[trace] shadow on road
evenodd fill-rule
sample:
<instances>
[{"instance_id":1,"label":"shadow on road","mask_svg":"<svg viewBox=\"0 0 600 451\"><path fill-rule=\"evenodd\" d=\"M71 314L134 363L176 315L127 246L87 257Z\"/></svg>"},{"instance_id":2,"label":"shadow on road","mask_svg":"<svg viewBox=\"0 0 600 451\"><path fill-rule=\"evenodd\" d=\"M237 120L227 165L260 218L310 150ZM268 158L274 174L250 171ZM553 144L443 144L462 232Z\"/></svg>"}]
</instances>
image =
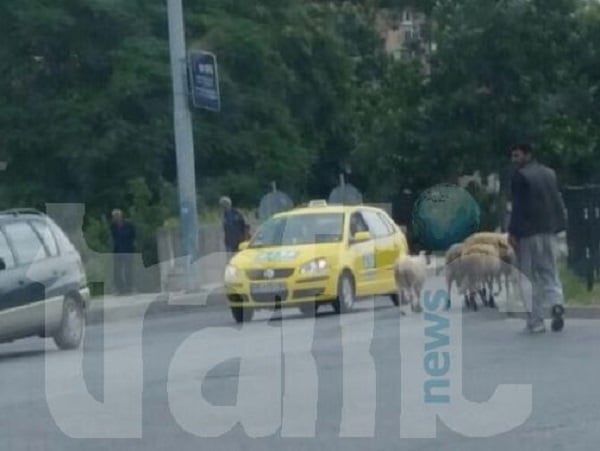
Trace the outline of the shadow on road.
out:
<instances>
[{"instance_id":1,"label":"shadow on road","mask_svg":"<svg viewBox=\"0 0 600 451\"><path fill-rule=\"evenodd\" d=\"M285 308L279 311L272 311L270 318L262 318L253 320L256 322L268 322L293 321L303 320L305 319L312 318L312 316L307 316L290 307L291 308ZM334 312L332 308L328 306L322 306L316 314L316 318L336 317L341 316ZM399 308L392 305L375 305L372 310L376 312L388 310L389 311L395 311L399 316L400 314ZM364 313L370 309L359 302L355 308L351 311L343 314L344 315L355 315Z\"/></svg>"},{"instance_id":2,"label":"shadow on road","mask_svg":"<svg viewBox=\"0 0 600 451\"><path fill-rule=\"evenodd\" d=\"M14 361L20 359L36 358L44 355L46 351L43 349L23 350L17 351L12 351L2 352L2 348L0 346L0 364L7 361Z\"/></svg>"}]
</instances>

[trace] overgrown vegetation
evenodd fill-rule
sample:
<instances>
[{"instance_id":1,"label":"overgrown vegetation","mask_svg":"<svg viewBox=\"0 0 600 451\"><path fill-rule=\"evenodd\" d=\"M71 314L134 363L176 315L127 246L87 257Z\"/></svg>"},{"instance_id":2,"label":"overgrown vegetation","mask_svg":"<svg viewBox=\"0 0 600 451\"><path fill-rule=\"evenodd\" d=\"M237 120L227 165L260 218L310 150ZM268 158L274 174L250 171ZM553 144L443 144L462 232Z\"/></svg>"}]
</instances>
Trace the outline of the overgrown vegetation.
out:
<instances>
[{"instance_id":1,"label":"overgrown vegetation","mask_svg":"<svg viewBox=\"0 0 600 451\"><path fill-rule=\"evenodd\" d=\"M326 195L336 185L339 172L350 166L349 180L364 191L366 201L389 202L406 187L417 192L437 182L452 180L457 174L475 171L506 173L508 146L516 141L534 140L543 159L557 168L563 183L598 182L600 121L600 5L582 0L471 0L407 1L185 0L188 47L212 50L220 61L222 113L195 112L194 125L199 212L212 211L220 194L228 193L239 207L254 208L273 179L298 202ZM166 8L164 0L64 0L5 0L0 3L0 132L0 159L9 162L0 187L0 207L33 206L43 208L46 202L80 202L86 205L86 236L94 250L107 250L108 243L106 216L114 206L124 208L139 225L143 253L149 264L156 258L152 237L156 228L177 215ZM409 60L394 60L386 56L374 19L382 6L399 12L409 4L428 14L423 37L438 50ZM489 222L496 220L492 209Z\"/></svg>"},{"instance_id":2,"label":"overgrown vegetation","mask_svg":"<svg viewBox=\"0 0 600 451\"><path fill-rule=\"evenodd\" d=\"M578 276L566 266L566 262L561 262L559 269L564 292L565 300L569 305L597 305L600 301L600 286L597 282L591 291L588 290L587 283L584 279Z\"/></svg>"}]
</instances>

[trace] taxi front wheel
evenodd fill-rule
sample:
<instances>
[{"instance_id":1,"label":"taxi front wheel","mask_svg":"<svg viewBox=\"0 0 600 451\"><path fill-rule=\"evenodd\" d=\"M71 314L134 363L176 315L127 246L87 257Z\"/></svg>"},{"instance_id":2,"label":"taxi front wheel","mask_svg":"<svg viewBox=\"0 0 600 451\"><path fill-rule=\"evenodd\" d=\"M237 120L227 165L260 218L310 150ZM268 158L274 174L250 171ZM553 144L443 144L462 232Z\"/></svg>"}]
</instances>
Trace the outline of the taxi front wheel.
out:
<instances>
[{"instance_id":1,"label":"taxi front wheel","mask_svg":"<svg viewBox=\"0 0 600 451\"><path fill-rule=\"evenodd\" d=\"M353 308L355 301L355 289L354 280L351 274L346 271L340 277L338 283L338 292L336 299L333 303L333 307L336 314L349 312Z\"/></svg>"},{"instance_id":2,"label":"taxi front wheel","mask_svg":"<svg viewBox=\"0 0 600 451\"><path fill-rule=\"evenodd\" d=\"M249 322L252 321L254 314L254 309L247 309L239 307L231 307L231 311L233 317L237 323Z\"/></svg>"}]
</instances>

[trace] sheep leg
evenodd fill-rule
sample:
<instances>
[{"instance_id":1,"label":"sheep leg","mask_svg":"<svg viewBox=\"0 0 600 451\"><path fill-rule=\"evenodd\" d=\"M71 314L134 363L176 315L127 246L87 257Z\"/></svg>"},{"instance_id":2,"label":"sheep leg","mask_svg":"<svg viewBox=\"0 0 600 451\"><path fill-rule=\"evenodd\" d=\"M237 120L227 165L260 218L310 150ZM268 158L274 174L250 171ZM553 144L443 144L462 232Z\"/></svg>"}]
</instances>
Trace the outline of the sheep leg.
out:
<instances>
[{"instance_id":1,"label":"sheep leg","mask_svg":"<svg viewBox=\"0 0 600 451\"><path fill-rule=\"evenodd\" d=\"M450 310L451 308L451 294L452 280L447 279L447 299L446 310Z\"/></svg>"},{"instance_id":2,"label":"sheep leg","mask_svg":"<svg viewBox=\"0 0 600 451\"><path fill-rule=\"evenodd\" d=\"M477 299L476 299L478 291L478 279L475 274L471 274L467 276L466 285L466 292L469 299L469 305L472 311L477 311L478 308L477 303Z\"/></svg>"},{"instance_id":3,"label":"sheep leg","mask_svg":"<svg viewBox=\"0 0 600 451\"><path fill-rule=\"evenodd\" d=\"M488 289L490 285L490 279L489 275L482 279L482 284L485 295L484 300L485 298L485 302L484 303L482 299L482 302L485 307L490 307L489 299L493 294L492 295L493 290L488 290Z\"/></svg>"},{"instance_id":4,"label":"sheep leg","mask_svg":"<svg viewBox=\"0 0 600 451\"><path fill-rule=\"evenodd\" d=\"M406 308L410 308L410 311L414 312L414 291L412 287L409 289L408 290L408 297L407 295L408 302L408 306L410 306Z\"/></svg>"},{"instance_id":5,"label":"sheep leg","mask_svg":"<svg viewBox=\"0 0 600 451\"><path fill-rule=\"evenodd\" d=\"M421 313L422 309L420 299L420 294L421 288L417 286L415 287L414 288L413 297L412 308L413 312L417 313Z\"/></svg>"},{"instance_id":6,"label":"sheep leg","mask_svg":"<svg viewBox=\"0 0 600 451\"><path fill-rule=\"evenodd\" d=\"M479 293L482 303L484 306L488 306L487 295L487 291L484 283L483 286L479 289Z\"/></svg>"},{"instance_id":7,"label":"sheep leg","mask_svg":"<svg viewBox=\"0 0 600 451\"><path fill-rule=\"evenodd\" d=\"M401 304L402 306L401 302L403 294L402 293L402 289L399 287L398 286L396 295L398 300L398 304L401 314L403 314Z\"/></svg>"},{"instance_id":8,"label":"sheep leg","mask_svg":"<svg viewBox=\"0 0 600 451\"><path fill-rule=\"evenodd\" d=\"M493 275L489 280L488 282L490 290L490 293L488 302L488 306L491 308L496 308L495 295L493 291L493 286L495 278Z\"/></svg>"},{"instance_id":9,"label":"sheep leg","mask_svg":"<svg viewBox=\"0 0 600 451\"><path fill-rule=\"evenodd\" d=\"M400 287L399 294L398 292L400 302L399 303L399 307L400 313L402 316L406 316L406 311L405 306L407 302L406 299L406 289L403 285L401 289Z\"/></svg>"},{"instance_id":10,"label":"sheep leg","mask_svg":"<svg viewBox=\"0 0 600 451\"><path fill-rule=\"evenodd\" d=\"M470 310L477 311L477 302L476 298L479 291L479 274L477 274L476 269L472 267L469 267L467 272L464 276L464 290L466 297L468 300L467 305Z\"/></svg>"},{"instance_id":11,"label":"sheep leg","mask_svg":"<svg viewBox=\"0 0 600 451\"><path fill-rule=\"evenodd\" d=\"M498 287L498 291L494 292L492 296L499 296L502 292L502 274L500 271L500 273L492 277L492 283L490 289L492 292L493 290L493 285L494 281L496 282Z\"/></svg>"},{"instance_id":12,"label":"sheep leg","mask_svg":"<svg viewBox=\"0 0 600 451\"><path fill-rule=\"evenodd\" d=\"M471 300L469 294L469 289L464 279L462 279L460 283L460 287L459 287L461 295L463 296L464 308L467 311L471 310Z\"/></svg>"},{"instance_id":13,"label":"sheep leg","mask_svg":"<svg viewBox=\"0 0 600 451\"><path fill-rule=\"evenodd\" d=\"M406 294L404 287L401 291L400 300L400 305L404 306L408 304L408 302Z\"/></svg>"},{"instance_id":14,"label":"sheep leg","mask_svg":"<svg viewBox=\"0 0 600 451\"><path fill-rule=\"evenodd\" d=\"M470 290L469 297L470 295L470 301L471 307L473 311L478 311L478 306L476 296L476 290Z\"/></svg>"}]
</instances>

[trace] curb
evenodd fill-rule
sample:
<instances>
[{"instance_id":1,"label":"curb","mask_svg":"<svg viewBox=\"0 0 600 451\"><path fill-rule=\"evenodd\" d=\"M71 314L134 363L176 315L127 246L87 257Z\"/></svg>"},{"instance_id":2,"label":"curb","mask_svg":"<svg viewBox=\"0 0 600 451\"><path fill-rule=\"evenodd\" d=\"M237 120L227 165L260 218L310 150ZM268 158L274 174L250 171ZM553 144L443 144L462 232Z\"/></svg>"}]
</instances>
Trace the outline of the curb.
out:
<instances>
[{"instance_id":1,"label":"curb","mask_svg":"<svg viewBox=\"0 0 600 451\"><path fill-rule=\"evenodd\" d=\"M580 305L572 305L566 304L564 318L567 319L584 319L595 320L600 319L600 304L588 306ZM525 319L527 315L523 312L506 312L494 310L500 318L514 318ZM434 264L427 267L427 274L434 277L442 275L443 264L438 266ZM546 314L546 318L551 318L550 310L548 310Z\"/></svg>"},{"instance_id":2,"label":"curb","mask_svg":"<svg viewBox=\"0 0 600 451\"><path fill-rule=\"evenodd\" d=\"M600 319L600 306L596 307L596 306L589 307L585 306L569 306L565 306L565 310L564 319L584 319L595 320ZM525 313L507 312L499 312L500 315L507 318L514 318L525 319L526 317ZM547 318L552 318L548 311L546 315Z\"/></svg>"},{"instance_id":3,"label":"curb","mask_svg":"<svg viewBox=\"0 0 600 451\"><path fill-rule=\"evenodd\" d=\"M197 293L161 293L144 295L144 299L139 300L129 299L131 303L125 299L116 305L102 306L103 299L92 300L92 305L88 312L88 325L123 321L130 319L144 317L156 317L166 315L196 313L226 309L227 304L222 285L206 288ZM566 305L564 319L581 319L596 320L600 319L600 306L588 306ZM526 319L525 312L508 312L495 309L486 309L486 311L494 312L499 319ZM549 310L545 316L551 318Z\"/></svg>"},{"instance_id":4,"label":"curb","mask_svg":"<svg viewBox=\"0 0 600 451\"><path fill-rule=\"evenodd\" d=\"M87 325L118 322L141 317L154 317L173 314L190 313L196 313L209 310L218 310L226 306L225 298L220 287L211 291L202 291L198 293L161 293L154 295L149 295L147 299L135 301L130 303L124 302L116 305L102 306L102 300L92 300L92 306L87 313Z\"/></svg>"}]
</instances>

